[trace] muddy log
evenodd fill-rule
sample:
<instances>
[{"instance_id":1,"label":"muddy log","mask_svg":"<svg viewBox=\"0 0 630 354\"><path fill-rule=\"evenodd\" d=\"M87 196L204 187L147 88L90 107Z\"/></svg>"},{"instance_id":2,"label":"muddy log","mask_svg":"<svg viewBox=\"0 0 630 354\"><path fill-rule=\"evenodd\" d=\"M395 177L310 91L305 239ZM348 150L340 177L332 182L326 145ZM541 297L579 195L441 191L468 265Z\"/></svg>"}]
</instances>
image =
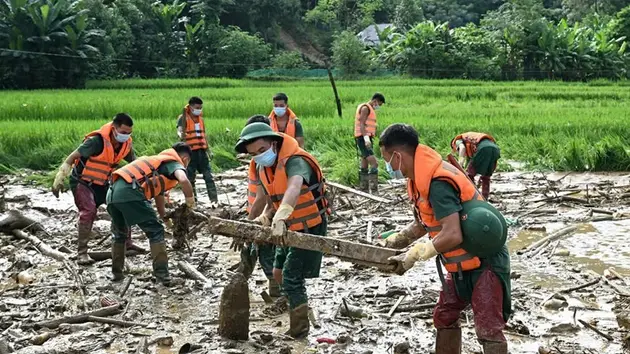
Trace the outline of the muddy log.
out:
<instances>
[{"instance_id":1,"label":"muddy log","mask_svg":"<svg viewBox=\"0 0 630 354\"><path fill-rule=\"evenodd\" d=\"M6 233L10 233L14 230L18 229L20 230L29 229L29 231L43 231L43 229L37 221L25 216L16 210L10 210L8 216L0 220L0 231Z\"/></svg>"},{"instance_id":2,"label":"muddy log","mask_svg":"<svg viewBox=\"0 0 630 354\"><path fill-rule=\"evenodd\" d=\"M325 184L331 187L335 188L366 198L382 203L389 204L390 204L394 201L381 197L377 196L361 191L352 188L344 185L328 181Z\"/></svg>"},{"instance_id":3,"label":"muddy log","mask_svg":"<svg viewBox=\"0 0 630 354\"><path fill-rule=\"evenodd\" d=\"M528 247L519 251L520 253L527 252L531 252L535 251L541 247L543 247L547 243L553 241L557 239L571 234L577 231L578 226L574 225L570 225L561 229L542 239L534 243ZM536 253L531 253L528 257L533 257Z\"/></svg>"},{"instance_id":4,"label":"muddy log","mask_svg":"<svg viewBox=\"0 0 630 354\"><path fill-rule=\"evenodd\" d=\"M218 334L223 337L234 340L247 340L249 335L249 324L250 320L249 315L250 306L248 284L246 279L241 273L236 273L222 291L219 313L219 321Z\"/></svg>"},{"instance_id":5,"label":"muddy log","mask_svg":"<svg viewBox=\"0 0 630 354\"><path fill-rule=\"evenodd\" d=\"M185 261L179 261L177 264L178 268L187 275L187 276L204 284L204 287L212 287L212 282L200 272L192 265Z\"/></svg>"},{"instance_id":6,"label":"muddy log","mask_svg":"<svg viewBox=\"0 0 630 354\"><path fill-rule=\"evenodd\" d=\"M106 316L110 316L118 314L122 311L120 304L116 304L111 306L92 311L77 315L64 317L62 318L37 322L31 325L35 328L46 328L53 329L57 328L60 324L67 323L73 324L80 323L89 322L90 316L102 317Z\"/></svg>"},{"instance_id":7,"label":"muddy log","mask_svg":"<svg viewBox=\"0 0 630 354\"><path fill-rule=\"evenodd\" d=\"M363 265L373 266L386 271L393 271L394 266L388 262L388 258L401 253L401 251L369 245L361 244L329 237L312 235L293 231L287 231L285 235L281 237L273 237L270 227L263 227L259 225L250 223L227 220L215 217L210 217L208 224L209 231L214 234L235 238L240 238L244 241L251 242L253 241L271 243L277 245L286 246L315 251L320 251L328 255L335 256L347 261Z\"/></svg>"},{"instance_id":8,"label":"muddy log","mask_svg":"<svg viewBox=\"0 0 630 354\"><path fill-rule=\"evenodd\" d=\"M43 254L50 257L63 262L67 260L67 255L59 251L54 249L42 241L37 237L33 235L28 234L23 231L16 229L12 231L13 235L21 239L27 240L34 246Z\"/></svg>"}]
</instances>

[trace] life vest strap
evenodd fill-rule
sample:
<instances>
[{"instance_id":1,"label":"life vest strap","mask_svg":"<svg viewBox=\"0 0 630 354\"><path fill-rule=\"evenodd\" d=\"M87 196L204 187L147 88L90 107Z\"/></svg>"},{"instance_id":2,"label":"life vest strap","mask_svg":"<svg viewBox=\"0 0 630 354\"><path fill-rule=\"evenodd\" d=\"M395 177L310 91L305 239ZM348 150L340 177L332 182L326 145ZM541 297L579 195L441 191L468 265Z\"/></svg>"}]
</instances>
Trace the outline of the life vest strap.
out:
<instances>
[{"instance_id":1,"label":"life vest strap","mask_svg":"<svg viewBox=\"0 0 630 354\"><path fill-rule=\"evenodd\" d=\"M304 224L309 220L316 218L322 215L326 212L326 209L321 209L323 210L318 210L318 212L307 215L303 217L290 219L285 222L287 226L288 227L292 225L300 223L304 223Z\"/></svg>"},{"instance_id":2,"label":"life vest strap","mask_svg":"<svg viewBox=\"0 0 630 354\"><path fill-rule=\"evenodd\" d=\"M301 191L300 195L302 195L307 194L307 193L320 188L321 183L317 183L306 188L302 188ZM270 196L272 202L281 202L284 197L284 194L276 194L278 195L274 195Z\"/></svg>"}]
</instances>

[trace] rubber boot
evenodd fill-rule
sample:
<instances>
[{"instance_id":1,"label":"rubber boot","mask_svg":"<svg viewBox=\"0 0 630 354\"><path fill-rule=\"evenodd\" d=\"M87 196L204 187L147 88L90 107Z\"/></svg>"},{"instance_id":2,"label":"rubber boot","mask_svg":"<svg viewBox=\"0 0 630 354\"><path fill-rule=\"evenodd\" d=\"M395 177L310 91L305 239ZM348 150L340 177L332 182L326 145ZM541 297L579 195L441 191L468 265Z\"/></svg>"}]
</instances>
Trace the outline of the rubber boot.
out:
<instances>
[{"instance_id":1,"label":"rubber boot","mask_svg":"<svg viewBox=\"0 0 630 354\"><path fill-rule=\"evenodd\" d=\"M82 265L87 265L91 264L95 262L88 254L88 245L91 234L91 225L88 225L79 223L78 226L77 256L77 264Z\"/></svg>"},{"instance_id":2,"label":"rubber boot","mask_svg":"<svg viewBox=\"0 0 630 354\"><path fill-rule=\"evenodd\" d=\"M152 243L150 244L152 260L153 260L153 273L158 282L160 282L168 287L170 285L171 281L168 268L168 258L166 249L166 245L163 241L158 243Z\"/></svg>"},{"instance_id":3,"label":"rubber boot","mask_svg":"<svg viewBox=\"0 0 630 354\"><path fill-rule=\"evenodd\" d=\"M508 354L508 346L507 342L484 342L482 343L483 349L483 353L486 354Z\"/></svg>"},{"instance_id":4,"label":"rubber boot","mask_svg":"<svg viewBox=\"0 0 630 354\"><path fill-rule=\"evenodd\" d=\"M279 284L272 278L268 278L268 284L269 290L268 288L268 293L271 297L275 297L277 298L282 296Z\"/></svg>"},{"instance_id":5,"label":"rubber boot","mask_svg":"<svg viewBox=\"0 0 630 354\"><path fill-rule=\"evenodd\" d=\"M453 328L451 329L438 329L436 341L435 354L461 354L461 346L462 342L461 333L461 328Z\"/></svg>"},{"instance_id":6,"label":"rubber boot","mask_svg":"<svg viewBox=\"0 0 630 354\"><path fill-rule=\"evenodd\" d=\"M124 279L123 268L124 270L125 254L125 243L118 243L114 242L112 245L112 272L114 281L120 281Z\"/></svg>"},{"instance_id":7,"label":"rubber boot","mask_svg":"<svg viewBox=\"0 0 630 354\"><path fill-rule=\"evenodd\" d=\"M295 308L290 311L290 326L289 331L285 334L295 338L303 338L307 336L310 328L310 324L308 316L308 304L306 303Z\"/></svg>"},{"instance_id":8,"label":"rubber boot","mask_svg":"<svg viewBox=\"0 0 630 354\"><path fill-rule=\"evenodd\" d=\"M359 189L360 191L369 192L369 182L368 178L367 169L365 169L361 168L359 172Z\"/></svg>"},{"instance_id":9,"label":"rubber boot","mask_svg":"<svg viewBox=\"0 0 630 354\"><path fill-rule=\"evenodd\" d=\"M487 200L488 200L490 191L490 177L488 176L482 176L480 177L481 183L482 196Z\"/></svg>"},{"instance_id":10,"label":"rubber boot","mask_svg":"<svg viewBox=\"0 0 630 354\"><path fill-rule=\"evenodd\" d=\"M378 168L371 168L368 174L369 188L370 192L374 194L378 192Z\"/></svg>"}]
</instances>

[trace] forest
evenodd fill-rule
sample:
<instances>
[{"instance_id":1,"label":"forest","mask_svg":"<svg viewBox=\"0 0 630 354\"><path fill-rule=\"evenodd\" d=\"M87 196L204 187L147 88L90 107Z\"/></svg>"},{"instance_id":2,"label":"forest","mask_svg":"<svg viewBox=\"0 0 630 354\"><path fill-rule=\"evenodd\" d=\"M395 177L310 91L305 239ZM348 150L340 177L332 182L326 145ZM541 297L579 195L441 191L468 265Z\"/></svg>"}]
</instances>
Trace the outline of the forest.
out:
<instances>
[{"instance_id":1,"label":"forest","mask_svg":"<svg viewBox=\"0 0 630 354\"><path fill-rule=\"evenodd\" d=\"M83 88L87 81L130 78L261 77L307 77L318 69L332 68L337 75L347 78L368 76L395 75L435 79L446 78L493 80L549 80L584 81L601 78L614 80L628 78L630 65L627 42L630 37L630 2L625 0L355 0L90 0L0 0L0 89ZM366 44L357 37L358 33L373 24L390 24L378 33L379 43Z\"/></svg>"}]
</instances>

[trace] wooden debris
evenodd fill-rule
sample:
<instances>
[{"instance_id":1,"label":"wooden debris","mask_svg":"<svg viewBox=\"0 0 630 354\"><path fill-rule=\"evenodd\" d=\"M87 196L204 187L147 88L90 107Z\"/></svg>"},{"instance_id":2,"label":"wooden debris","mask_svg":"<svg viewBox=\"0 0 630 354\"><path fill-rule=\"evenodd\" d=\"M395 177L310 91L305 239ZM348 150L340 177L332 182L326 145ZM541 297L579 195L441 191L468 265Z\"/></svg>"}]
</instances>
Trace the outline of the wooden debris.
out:
<instances>
[{"instance_id":1,"label":"wooden debris","mask_svg":"<svg viewBox=\"0 0 630 354\"><path fill-rule=\"evenodd\" d=\"M611 336L603 332L594 326L587 322L580 319L578 321L585 327L592 330L609 341L613 341L614 338Z\"/></svg>"},{"instance_id":2,"label":"wooden debris","mask_svg":"<svg viewBox=\"0 0 630 354\"><path fill-rule=\"evenodd\" d=\"M132 282L134 277L132 276L128 276L119 294L119 297L122 299L126 293L130 286Z\"/></svg>"},{"instance_id":3,"label":"wooden debris","mask_svg":"<svg viewBox=\"0 0 630 354\"><path fill-rule=\"evenodd\" d=\"M542 247L547 243L571 234L577 231L578 227L577 225L570 225L559 230L547 236L531 245L523 250L521 251L530 252L535 252L538 248Z\"/></svg>"},{"instance_id":4,"label":"wooden debris","mask_svg":"<svg viewBox=\"0 0 630 354\"><path fill-rule=\"evenodd\" d=\"M331 187L335 188L357 195L379 202L387 204L391 204L392 202L391 200L381 197L377 196L361 191L352 188L344 185L333 182L327 181L326 184L327 185Z\"/></svg>"},{"instance_id":5,"label":"wooden debris","mask_svg":"<svg viewBox=\"0 0 630 354\"><path fill-rule=\"evenodd\" d=\"M67 323L80 323L89 322L88 318L91 316L101 317L114 315L119 314L122 310L119 304L111 306L77 315L64 317L62 318L37 322L31 325L36 329L41 328L48 328L53 329L57 328L60 324Z\"/></svg>"},{"instance_id":6,"label":"wooden debris","mask_svg":"<svg viewBox=\"0 0 630 354\"><path fill-rule=\"evenodd\" d=\"M116 319L112 319L103 317L95 316L87 316L87 320L90 322L95 322L115 325L123 327L131 327L135 326L146 327L148 326L148 324L133 322L125 321Z\"/></svg>"},{"instance_id":7,"label":"wooden debris","mask_svg":"<svg viewBox=\"0 0 630 354\"><path fill-rule=\"evenodd\" d=\"M247 340L249 336L249 312L250 308L249 295L247 280L243 274L235 273L230 281L224 288L221 297L221 301L219 311L219 324L218 333L223 337L234 340Z\"/></svg>"},{"instance_id":8,"label":"wooden debris","mask_svg":"<svg viewBox=\"0 0 630 354\"><path fill-rule=\"evenodd\" d=\"M19 230L15 229L11 231L13 235L21 239L27 240L43 254L47 256L62 262L68 260L67 255L59 251L54 249L42 241L37 237L33 235L27 234L26 232Z\"/></svg>"},{"instance_id":9,"label":"wooden debris","mask_svg":"<svg viewBox=\"0 0 630 354\"><path fill-rule=\"evenodd\" d=\"M594 280L580 285L568 288L563 289L557 292L560 293L568 293L579 290L595 285L599 283L601 278L598 278Z\"/></svg>"},{"instance_id":10,"label":"wooden debris","mask_svg":"<svg viewBox=\"0 0 630 354\"><path fill-rule=\"evenodd\" d=\"M403 300L404 300L405 296L406 295L401 295L389 311L387 315L387 317L391 317Z\"/></svg>"},{"instance_id":11,"label":"wooden debris","mask_svg":"<svg viewBox=\"0 0 630 354\"><path fill-rule=\"evenodd\" d=\"M187 262L182 260L177 263L179 269L183 272L189 277L202 283L206 287L212 287L212 281L206 277L193 266Z\"/></svg>"},{"instance_id":12,"label":"wooden debris","mask_svg":"<svg viewBox=\"0 0 630 354\"><path fill-rule=\"evenodd\" d=\"M373 234L372 236L373 227L373 223L372 221L368 221L366 235L366 241L370 244L372 244L373 240Z\"/></svg>"},{"instance_id":13,"label":"wooden debris","mask_svg":"<svg viewBox=\"0 0 630 354\"><path fill-rule=\"evenodd\" d=\"M14 230L22 230L34 232L35 231L44 231L41 225L36 221L24 215L16 210L10 210L8 216L0 220L0 232L10 233Z\"/></svg>"},{"instance_id":14,"label":"wooden debris","mask_svg":"<svg viewBox=\"0 0 630 354\"><path fill-rule=\"evenodd\" d=\"M613 268L612 267L608 269L609 272L617 278L621 280L626 286L630 286L630 282L624 277L620 274Z\"/></svg>"},{"instance_id":15,"label":"wooden debris","mask_svg":"<svg viewBox=\"0 0 630 354\"><path fill-rule=\"evenodd\" d=\"M308 313L309 320L314 328L318 329L321 327L318 321L317 316L315 312L312 308L309 308Z\"/></svg>"}]
</instances>

